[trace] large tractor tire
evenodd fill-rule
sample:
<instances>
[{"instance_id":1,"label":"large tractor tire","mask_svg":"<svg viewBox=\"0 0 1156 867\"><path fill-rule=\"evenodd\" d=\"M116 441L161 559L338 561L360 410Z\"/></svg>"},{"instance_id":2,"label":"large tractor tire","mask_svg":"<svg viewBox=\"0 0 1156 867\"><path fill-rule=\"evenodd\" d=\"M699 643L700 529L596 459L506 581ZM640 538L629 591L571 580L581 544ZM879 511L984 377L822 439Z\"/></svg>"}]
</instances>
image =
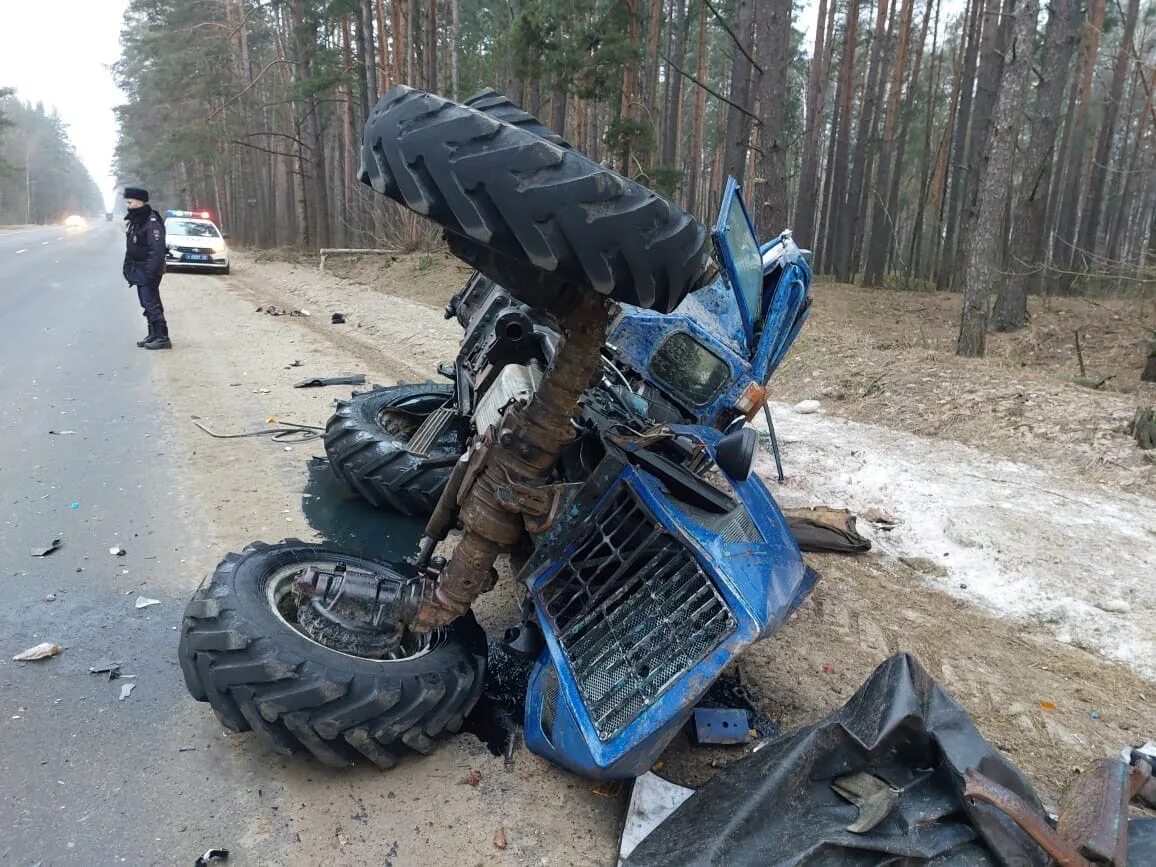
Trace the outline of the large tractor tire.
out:
<instances>
[{"instance_id":1,"label":"large tractor tire","mask_svg":"<svg viewBox=\"0 0 1156 867\"><path fill-rule=\"evenodd\" d=\"M536 129L506 122L499 116L398 84L374 107L364 132L360 178L379 192L445 227L452 251L517 295L521 290L512 278L529 271L537 276L528 303L541 304L546 284L558 295L570 287L594 291L621 302L668 312L708 278L709 255L706 229L700 222L664 198L575 151L544 138Z\"/></svg>"},{"instance_id":2,"label":"large tractor tire","mask_svg":"<svg viewBox=\"0 0 1156 867\"><path fill-rule=\"evenodd\" d=\"M308 565L379 569L384 565L293 539L276 545L253 543L238 554L229 554L187 605L177 654L187 688L195 699L208 702L223 725L236 732L255 730L279 754L307 751L326 765L344 767L363 757L385 770L410 751L429 753L437 736L458 731L483 689L487 651L485 635L470 613L435 633L407 638L396 659L371 659L329 648L302 632L290 589L295 576Z\"/></svg>"},{"instance_id":3,"label":"large tractor tire","mask_svg":"<svg viewBox=\"0 0 1156 867\"><path fill-rule=\"evenodd\" d=\"M339 403L326 428L324 443L331 467L337 476L371 505L412 516L428 516L432 511L464 446L464 431L461 424L455 425L437 441L426 458L407 451L407 444L426 416L454 400L453 385L426 382L419 385L400 385L364 393Z\"/></svg>"}]
</instances>

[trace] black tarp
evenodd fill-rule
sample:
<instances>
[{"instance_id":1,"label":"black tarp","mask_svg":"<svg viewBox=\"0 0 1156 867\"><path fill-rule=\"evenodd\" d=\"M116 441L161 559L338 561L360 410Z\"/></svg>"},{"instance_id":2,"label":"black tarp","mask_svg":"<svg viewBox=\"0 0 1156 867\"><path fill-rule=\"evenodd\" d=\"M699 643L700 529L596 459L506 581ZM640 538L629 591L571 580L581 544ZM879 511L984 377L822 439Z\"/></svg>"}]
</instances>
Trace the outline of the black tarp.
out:
<instances>
[{"instance_id":1,"label":"black tarp","mask_svg":"<svg viewBox=\"0 0 1156 867\"><path fill-rule=\"evenodd\" d=\"M962 796L964 770L975 769L1017 794L1043 817L1044 810L1025 777L984 740L967 714L912 657L902 653L885 661L843 707L818 723L770 742L764 748L732 763L682 805L633 851L625 863L631 867L647 865L882 865L910 860L938 865L1047 865L1045 853L1005 816L984 803L968 804ZM867 834L854 834L845 829L858 818L858 808L834 793L831 781L859 771L867 771L901 790L895 810Z\"/></svg>"}]
</instances>

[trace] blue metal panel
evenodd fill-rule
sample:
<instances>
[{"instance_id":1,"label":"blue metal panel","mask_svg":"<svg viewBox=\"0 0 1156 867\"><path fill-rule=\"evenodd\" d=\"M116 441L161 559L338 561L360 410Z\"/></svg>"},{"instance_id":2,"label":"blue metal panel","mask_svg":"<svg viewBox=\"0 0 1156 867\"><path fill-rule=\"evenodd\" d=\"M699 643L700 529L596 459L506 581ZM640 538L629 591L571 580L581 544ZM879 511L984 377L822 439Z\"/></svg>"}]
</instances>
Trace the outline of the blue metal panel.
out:
<instances>
[{"instance_id":1,"label":"blue metal panel","mask_svg":"<svg viewBox=\"0 0 1156 867\"><path fill-rule=\"evenodd\" d=\"M652 765L723 669L750 644L775 632L808 593L813 576L805 569L798 548L779 509L757 475L731 485L764 541L731 541L703 525L667 493L660 481L643 471L627 465L605 498L625 484L662 527L690 551L728 605L736 621L733 631L695 666L668 685L639 715L606 740L601 739L588 713L563 646L550 621L539 594L577 546L573 544L527 580L546 639L546 648L538 661L528 689L525 728L527 745L535 752L586 776L603 779L624 778L642 774ZM679 426L674 429L704 441L712 452L722 434L709 428Z\"/></svg>"}]
</instances>

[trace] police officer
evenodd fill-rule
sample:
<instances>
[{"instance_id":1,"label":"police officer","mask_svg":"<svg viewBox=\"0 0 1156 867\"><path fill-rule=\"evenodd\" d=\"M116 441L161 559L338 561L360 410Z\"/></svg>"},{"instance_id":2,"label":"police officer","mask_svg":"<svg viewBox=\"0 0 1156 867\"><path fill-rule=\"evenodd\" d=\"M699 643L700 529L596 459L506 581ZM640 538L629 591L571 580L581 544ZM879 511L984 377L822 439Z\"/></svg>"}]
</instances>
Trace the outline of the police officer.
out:
<instances>
[{"instance_id":1,"label":"police officer","mask_svg":"<svg viewBox=\"0 0 1156 867\"><path fill-rule=\"evenodd\" d=\"M124 193L127 209L126 220L126 253L122 272L129 285L136 287L138 298L148 325L148 336L137 342L137 346L152 350L171 349L171 344L159 290L166 257L165 227L160 214L149 206L149 192L143 188L126 187Z\"/></svg>"}]
</instances>

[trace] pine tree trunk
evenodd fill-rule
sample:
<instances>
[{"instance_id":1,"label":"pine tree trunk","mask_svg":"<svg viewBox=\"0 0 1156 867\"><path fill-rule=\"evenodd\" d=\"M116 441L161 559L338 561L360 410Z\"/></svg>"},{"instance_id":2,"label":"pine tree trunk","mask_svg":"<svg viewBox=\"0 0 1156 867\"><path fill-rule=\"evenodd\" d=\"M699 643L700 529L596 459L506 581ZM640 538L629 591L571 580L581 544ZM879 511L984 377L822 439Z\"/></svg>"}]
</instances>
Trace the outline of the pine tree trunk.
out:
<instances>
[{"instance_id":1,"label":"pine tree trunk","mask_svg":"<svg viewBox=\"0 0 1156 867\"><path fill-rule=\"evenodd\" d=\"M358 46L359 55L362 62L361 113L362 122L368 118L369 112L378 101L378 78L374 63L373 14L373 0L363 0L359 5Z\"/></svg>"},{"instance_id":2,"label":"pine tree trunk","mask_svg":"<svg viewBox=\"0 0 1156 867\"><path fill-rule=\"evenodd\" d=\"M835 231L835 221L832 216L835 211L834 170L839 130L841 126L844 84L841 71L836 83L835 99L831 115L821 196L818 214L820 223L814 259L814 266L816 273L829 273L833 270L831 263L834 256L833 236Z\"/></svg>"},{"instance_id":3,"label":"pine tree trunk","mask_svg":"<svg viewBox=\"0 0 1156 867\"><path fill-rule=\"evenodd\" d=\"M390 87L390 67L387 55L387 32L385 23L384 0L376 0L374 13L376 22L377 42L377 56L378 94L384 93Z\"/></svg>"},{"instance_id":4,"label":"pine tree trunk","mask_svg":"<svg viewBox=\"0 0 1156 867\"><path fill-rule=\"evenodd\" d=\"M1154 69L1151 82L1147 87L1147 96L1137 122L1137 131L1126 175L1123 191L1118 198L1118 208L1111 233L1108 256L1112 261L1122 263L1127 257L1127 241L1131 230L1129 215L1143 205L1143 200L1137 201L1138 193L1142 196L1143 170L1145 151L1145 142L1149 139L1146 134L1153 115L1153 90L1156 86L1156 71ZM1137 72L1137 78L1142 78L1144 72L1141 68ZM1156 146L1149 145L1148 150L1156 150Z\"/></svg>"},{"instance_id":5,"label":"pine tree trunk","mask_svg":"<svg viewBox=\"0 0 1156 867\"><path fill-rule=\"evenodd\" d=\"M1057 259L1066 266L1055 281L1058 294L1070 294L1076 276L1075 270L1082 257L1077 242L1077 219L1083 195L1088 132L1088 116L1091 106L1096 63L1105 11L1105 0L1090 0L1091 5L1084 23L1081 41L1079 94L1072 126L1070 149L1066 156L1067 170L1063 183L1064 196L1057 212L1057 238L1060 246L1056 253Z\"/></svg>"},{"instance_id":6,"label":"pine tree trunk","mask_svg":"<svg viewBox=\"0 0 1156 867\"><path fill-rule=\"evenodd\" d=\"M983 8L985 0L969 0L969 23L962 65L956 91L959 95L949 169L950 187L943 209L946 219L946 225L937 249L937 287L941 289L950 286L954 261L953 257L961 206L967 154L966 150L976 76L978 52ZM993 4L999 0L987 0Z\"/></svg>"},{"instance_id":7,"label":"pine tree trunk","mask_svg":"<svg viewBox=\"0 0 1156 867\"><path fill-rule=\"evenodd\" d=\"M751 201L751 214L760 238L768 239L785 229L788 217L787 152L788 131L785 122L785 103L789 95L787 86L789 65L792 0L768 0L761 7L758 19L757 59L763 73L757 74L760 121L759 144L761 152L758 156L759 173L765 181L764 189L752 191L752 196L761 191L761 201ZM820 30L823 25L821 18L817 26Z\"/></svg>"},{"instance_id":8,"label":"pine tree trunk","mask_svg":"<svg viewBox=\"0 0 1156 867\"><path fill-rule=\"evenodd\" d=\"M692 129L690 152L687 156L690 163L690 170L688 174L687 209L691 214L697 213L699 183L702 171L704 138L704 112L705 108L704 93L701 87L694 87L693 98ZM707 21L706 16L706 4L699 0L698 32L696 51L696 77L699 82L705 80L707 43L706 38Z\"/></svg>"},{"instance_id":9,"label":"pine tree trunk","mask_svg":"<svg viewBox=\"0 0 1156 867\"><path fill-rule=\"evenodd\" d=\"M657 159L660 152L660 144L657 139L660 130L658 102L658 81L661 65L660 48L663 26L664 0L650 0L650 16L647 35L648 45L644 69L646 73L646 82L643 117L645 122L653 131L648 144L647 151L642 161L646 167L650 168L658 164Z\"/></svg>"},{"instance_id":10,"label":"pine tree trunk","mask_svg":"<svg viewBox=\"0 0 1156 867\"><path fill-rule=\"evenodd\" d=\"M801 165L797 204L793 226L796 239L803 247L815 245L816 239L814 230L821 149L823 111L828 83L832 48L827 40L828 19L834 20L836 0L823 0L819 0L815 40L807 91Z\"/></svg>"},{"instance_id":11,"label":"pine tree trunk","mask_svg":"<svg viewBox=\"0 0 1156 867\"><path fill-rule=\"evenodd\" d=\"M1039 0L1017 0L1014 7L1014 20L987 144L976 206L970 213L965 235L963 312L956 352L961 356L978 357L984 355L989 295L998 274L998 258L994 253L1000 248L1002 219L1012 177L1015 147L1022 108L1025 83L1032 63Z\"/></svg>"},{"instance_id":12,"label":"pine tree trunk","mask_svg":"<svg viewBox=\"0 0 1156 867\"><path fill-rule=\"evenodd\" d=\"M852 247L852 212L848 205L847 182L851 148L850 139L854 85L855 58L858 36L859 0L850 0L847 13L840 80L842 102L839 113L839 124L832 171L832 184L830 208L832 214L831 263L837 280L848 283L851 278L850 254Z\"/></svg>"},{"instance_id":13,"label":"pine tree trunk","mask_svg":"<svg viewBox=\"0 0 1156 867\"><path fill-rule=\"evenodd\" d=\"M1109 164L1120 111L1120 105L1129 67L1134 63L1131 55L1139 10L1139 0L1128 0L1120 46L1116 59L1104 116L1090 173L1089 194L1084 211L1082 231L1080 237L1080 247L1091 255L1098 256L1102 254L1103 247L1100 229Z\"/></svg>"},{"instance_id":14,"label":"pine tree trunk","mask_svg":"<svg viewBox=\"0 0 1156 867\"><path fill-rule=\"evenodd\" d=\"M1045 259L1046 207L1056 151L1056 142L1066 88L1079 32L1078 0L1052 0L1045 31L1034 113L1028 147L1023 156L1021 190L1013 213L1008 273L1000 289L993 317L993 327L998 331L1009 331L1024 327L1027 322L1027 296L1039 291Z\"/></svg>"},{"instance_id":15,"label":"pine tree trunk","mask_svg":"<svg viewBox=\"0 0 1156 867\"><path fill-rule=\"evenodd\" d=\"M682 76L668 63L666 70L668 85L665 115L665 126L662 138L660 162L663 166L674 167L678 165L677 157L678 143L681 133L682 109ZM671 22L673 32L670 58L680 69L684 68L691 7L686 0L674 0L674 6Z\"/></svg>"},{"instance_id":16,"label":"pine tree trunk","mask_svg":"<svg viewBox=\"0 0 1156 867\"><path fill-rule=\"evenodd\" d=\"M875 161L879 151L879 127L883 116L887 78L885 72L892 64L896 33L897 6L892 2L888 11L888 21L872 103L872 109L868 124L865 152L866 157L863 172L863 186L859 198L859 207L855 227L852 260L857 273L863 260L863 247L868 229L868 217L871 212L870 201L878 195L872 184L875 172Z\"/></svg>"},{"instance_id":17,"label":"pine tree trunk","mask_svg":"<svg viewBox=\"0 0 1156 867\"><path fill-rule=\"evenodd\" d=\"M923 228L926 210L933 193L931 169L933 163L931 146L932 136L932 126L935 104L929 95L937 92L942 64L938 49L939 18L941 5L940 0L928 0L928 12L933 1L935 6L935 23L932 31L931 80L928 90L929 97L926 101L926 112L923 153L924 157L920 179L917 211L911 234L907 275L920 280L925 274L923 266L926 261L926 246L923 236ZM924 34L920 41L912 82L919 82L919 71L926 37L927 21L925 16ZM905 112L904 131L901 135L900 147L901 153L907 138L906 130L909 122L914 113L910 106ZM898 183L901 170L895 173L892 186L893 212L898 202ZM944 129L950 129L953 119L954 99ZM902 166L902 160L897 157L897 166Z\"/></svg>"},{"instance_id":18,"label":"pine tree trunk","mask_svg":"<svg viewBox=\"0 0 1156 867\"><path fill-rule=\"evenodd\" d=\"M897 229L894 212L888 209L891 186L891 162L907 60L914 5L914 0L904 0L899 27L899 38L887 103L876 178L873 213L870 228L871 233L864 273L864 283L868 286L882 286L890 248ZM895 172L897 177L903 163L896 159Z\"/></svg>"},{"instance_id":19,"label":"pine tree trunk","mask_svg":"<svg viewBox=\"0 0 1156 867\"><path fill-rule=\"evenodd\" d=\"M742 45L743 51L733 47L729 95L733 105L728 107L725 138L723 171L728 175L734 176L741 184L744 178L751 125L749 116L741 111L736 105L749 110L751 102L751 87L752 67L747 55L751 53L754 46L755 0L737 0L737 24L735 35ZM762 10L763 15L773 14L771 2L763 2Z\"/></svg>"},{"instance_id":20,"label":"pine tree trunk","mask_svg":"<svg viewBox=\"0 0 1156 867\"><path fill-rule=\"evenodd\" d=\"M426 55L426 88L433 92L439 92L441 88L439 83L438 66L438 27L437 10L438 0L426 0L427 6L426 29L425 33L426 43L425 51Z\"/></svg>"},{"instance_id":21,"label":"pine tree trunk","mask_svg":"<svg viewBox=\"0 0 1156 867\"><path fill-rule=\"evenodd\" d=\"M393 36L392 48L393 76L395 83L411 83L407 76L406 61L408 38L404 25L403 8L403 0L390 0L390 6L391 28Z\"/></svg>"},{"instance_id":22,"label":"pine tree trunk","mask_svg":"<svg viewBox=\"0 0 1156 867\"><path fill-rule=\"evenodd\" d=\"M451 89L453 99L458 100L462 99L460 87L460 49L461 33L460 10L460 0L449 0L450 8L452 33L451 62ZM560 134L564 134L564 130L555 127ZM563 118L564 116L564 103L563 105Z\"/></svg>"}]
</instances>

